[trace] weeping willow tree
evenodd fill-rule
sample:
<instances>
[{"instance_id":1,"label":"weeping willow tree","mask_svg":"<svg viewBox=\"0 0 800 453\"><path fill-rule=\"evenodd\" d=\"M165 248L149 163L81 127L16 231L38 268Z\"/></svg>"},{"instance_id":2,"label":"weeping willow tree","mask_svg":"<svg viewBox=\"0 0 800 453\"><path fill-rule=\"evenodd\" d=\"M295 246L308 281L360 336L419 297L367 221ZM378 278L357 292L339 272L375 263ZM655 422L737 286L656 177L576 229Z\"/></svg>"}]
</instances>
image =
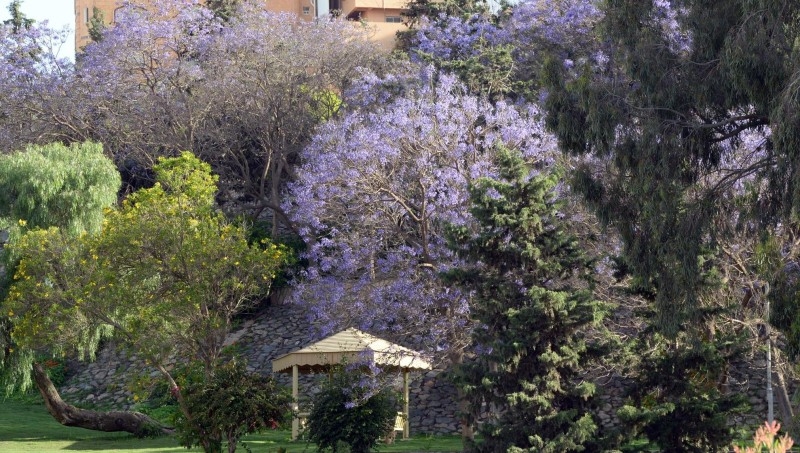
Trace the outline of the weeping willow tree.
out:
<instances>
[{"instance_id":1,"label":"weeping willow tree","mask_svg":"<svg viewBox=\"0 0 800 453\"><path fill-rule=\"evenodd\" d=\"M85 232L93 233L100 230L104 209L116 203L121 181L113 162L104 156L102 146L95 143L88 142L69 146L56 143L43 146L30 146L24 150L0 155L0 228L11 244L24 233L32 229L55 227L70 236L77 236ZM9 272L0 272L0 297L4 297L16 259L7 249L0 248L0 263Z\"/></svg>"},{"instance_id":2,"label":"weeping willow tree","mask_svg":"<svg viewBox=\"0 0 800 453\"><path fill-rule=\"evenodd\" d=\"M31 146L22 151L0 156L0 217L13 224L19 224L27 229L55 227L76 236L82 232L97 232L101 225L104 208L115 204L121 183L119 174L113 163L104 156L101 145L90 142L68 146L56 143L43 146Z\"/></svg>"}]
</instances>

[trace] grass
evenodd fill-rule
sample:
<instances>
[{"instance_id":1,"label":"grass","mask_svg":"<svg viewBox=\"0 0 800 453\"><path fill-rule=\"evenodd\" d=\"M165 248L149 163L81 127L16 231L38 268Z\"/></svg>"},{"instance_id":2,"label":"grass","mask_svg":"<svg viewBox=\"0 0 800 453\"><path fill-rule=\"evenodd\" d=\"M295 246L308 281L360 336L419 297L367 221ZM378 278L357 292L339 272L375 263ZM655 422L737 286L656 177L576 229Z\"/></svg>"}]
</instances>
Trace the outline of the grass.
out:
<instances>
[{"instance_id":1,"label":"grass","mask_svg":"<svg viewBox=\"0 0 800 453\"><path fill-rule=\"evenodd\" d=\"M117 453L155 453L203 451L199 449L188 450L179 446L175 438L165 437L149 439L138 439L124 433L105 433L77 428L64 427L56 422L46 411L43 405L20 401L0 400L0 452L27 453L51 453L69 451L99 451ZM245 441L253 453L275 453L282 448L288 453L316 453L316 447L303 441L291 442L289 432L285 430L277 430L247 437ZM380 453L435 452L457 452L462 450L461 439L456 436L444 436L426 437L422 436L406 440L398 440L394 444L381 446ZM236 451L246 451L241 447Z\"/></svg>"}]
</instances>

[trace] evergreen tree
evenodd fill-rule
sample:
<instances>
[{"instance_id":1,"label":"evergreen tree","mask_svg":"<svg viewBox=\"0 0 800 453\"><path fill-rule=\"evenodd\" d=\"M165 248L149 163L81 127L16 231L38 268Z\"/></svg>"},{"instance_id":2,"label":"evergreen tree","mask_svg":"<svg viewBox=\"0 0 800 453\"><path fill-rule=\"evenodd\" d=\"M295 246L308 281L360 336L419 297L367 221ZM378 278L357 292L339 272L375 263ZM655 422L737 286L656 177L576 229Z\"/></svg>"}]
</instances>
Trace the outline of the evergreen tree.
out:
<instances>
[{"instance_id":1,"label":"evergreen tree","mask_svg":"<svg viewBox=\"0 0 800 453\"><path fill-rule=\"evenodd\" d=\"M10 25L14 34L16 34L23 30L30 29L34 22L34 20L27 17L21 10L22 0L14 0L8 5L7 9L11 17L3 22L4 25Z\"/></svg>"},{"instance_id":2,"label":"evergreen tree","mask_svg":"<svg viewBox=\"0 0 800 453\"><path fill-rule=\"evenodd\" d=\"M452 246L466 262L464 266L449 273L448 277L472 293L471 312L478 324L473 334L477 357L458 371L460 384L471 399L474 414L482 407L493 410L480 429L484 439L473 446L479 451L494 452L505 451L556 452L583 451L594 439L598 428L586 407L595 390L594 385L576 378L583 367L600 352L599 344L588 340L588 331L602 319L605 305L593 299L588 282L589 262L559 219L555 188L557 174L533 174L516 152L500 147L498 155L499 179L480 178L470 191L478 231L474 234L468 227L452 228L450 237Z\"/></svg>"},{"instance_id":3,"label":"evergreen tree","mask_svg":"<svg viewBox=\"0 0 800 453\"><path fill-rule=\"evenodd\" d=\"M215 16L226 22L230 20L235 14L240 5L240 0L207 0L205 3L208 8L213 12Z\"/></svg>"},{"instance_id":4,"label":"evergreen tree","mask_svg":"<svg viewBox=\"0 0 800 453\"><path fill-rule=\"evenodd\" d=\"M89 36L92 42L99 42L102 40L103 34L107 27L105 21L104 14L102 10L96 7L93 7L92 16L89 21L88 28Z\"/></svg>"}]
</instances>

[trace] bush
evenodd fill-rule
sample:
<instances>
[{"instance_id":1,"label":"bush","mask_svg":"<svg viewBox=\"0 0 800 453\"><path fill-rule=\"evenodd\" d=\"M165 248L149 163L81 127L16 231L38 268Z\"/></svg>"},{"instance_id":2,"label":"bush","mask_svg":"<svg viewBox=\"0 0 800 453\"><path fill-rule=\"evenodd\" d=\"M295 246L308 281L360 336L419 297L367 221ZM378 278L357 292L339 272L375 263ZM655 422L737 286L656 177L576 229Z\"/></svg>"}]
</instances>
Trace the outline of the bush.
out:
<instances>
[{"instance_id":1,"label":"bush","mask_svg":"<svg viewBox=\"0 0 800 453\"><path fill-rule=\"evenodd\" d=\"M241 362L233 361L216 368L213 377L207 381L189 381L181 391L192 419L188 420L181 413L176 420L176 427L181 445L187 447L200 446L207 452L220 452L223 438L228 441L228 452L234 452L238 442L243 435L260 431L266 428L276 428L286 418L290 408L291 396L288 391L279 387L271 377L249 372Z\"/></svg>"},{"instance_id":2,"label":"bush","mask_svg":"<svg viewBox=\"0 0 800 453\"><path fill-rule=\"evenodd\" d=\"M385 386L375 388L369 385L363 385L365 381L363 373L348 372L341 368L336 371L320 393L313 398L313 408L309 416L307 429L309 440L317 444L317 451L330 450L335 453L343 451L343 446L349 447L351 453L366 453L376 448L378 439L385 435L392 429L397 413L398 402L393 390Z\"/></svg>"},{"instance_id":3,"label":"bush","mask_svg":"<svg viewBox=\"0 0 800 453\"><path fill-rule=\"evenodd\" d=\"M778 435L781 424L774 421L771 423L767 422L758 429L753 437L753 447L745 446L733 446L734 453L759 453L763 452L770 453L784 453L789 452L794 443L787 433L780 437Z\"/></svg>"},{"instance_id":4,"label":"bush","mask_svg":"<svg viewBox=\"0 0 800 453\"><path fill-rule=\"evenodd\" d=\"M59 387L63 385L66 380L66 362L62 359L51 358L42 362L42 364L46 370L50 379L54 386Z\"/></svg>"},{"instance_id":5,"label":"bush","mask_svg":"<svg viewBox=\"0 0 800 453\"><path fill-rule=\"evenodd\" d=\"M660 451L679 452L727 452L732 441L734 432L727 422L734 415L743 413L747 408L747 402L742 394L725 392L720 384L730 360L738 354L739 346L737 339L718 333L713 341L680 344L676 347L669 347L661 336L654 337L660 347L654 348L643 342L639 346L651 347L649 351L641 353L637 381L630 391L630 404L624 406L616 413L633 439L642 436L649 441L647 448L656 448Z\"/></svg>"}]
</instances>

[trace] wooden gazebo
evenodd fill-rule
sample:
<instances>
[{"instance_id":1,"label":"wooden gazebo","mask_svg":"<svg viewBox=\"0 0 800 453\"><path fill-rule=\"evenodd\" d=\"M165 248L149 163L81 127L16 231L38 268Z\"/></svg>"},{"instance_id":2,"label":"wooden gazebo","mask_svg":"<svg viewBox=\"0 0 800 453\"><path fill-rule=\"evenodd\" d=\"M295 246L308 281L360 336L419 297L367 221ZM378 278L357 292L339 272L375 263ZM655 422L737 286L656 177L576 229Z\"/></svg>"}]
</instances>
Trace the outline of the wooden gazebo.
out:
<instances>
[{"instance_id":1,"label":"wooden gazebo","mask_svg":"<svg viewBox=\"0 0 800 453\"><path fill-rule=\"evenodd\" d=\"M326 373L333 367L345 362L354 363L367 361L381 368L402 372L404 401L403 408L403 438L408 438L410 433L409 424L409 371L414 370L426 370L431 369L430 363L424 359L420 353L365 333L354 328L349 328L310 345L277 358L273 362L273 373L292 373L292 391L295 413L292 425L292 440L296 439L299 433L299 420L297 416L299 385L299 374Z\"/></svg>"}]
</instances>

